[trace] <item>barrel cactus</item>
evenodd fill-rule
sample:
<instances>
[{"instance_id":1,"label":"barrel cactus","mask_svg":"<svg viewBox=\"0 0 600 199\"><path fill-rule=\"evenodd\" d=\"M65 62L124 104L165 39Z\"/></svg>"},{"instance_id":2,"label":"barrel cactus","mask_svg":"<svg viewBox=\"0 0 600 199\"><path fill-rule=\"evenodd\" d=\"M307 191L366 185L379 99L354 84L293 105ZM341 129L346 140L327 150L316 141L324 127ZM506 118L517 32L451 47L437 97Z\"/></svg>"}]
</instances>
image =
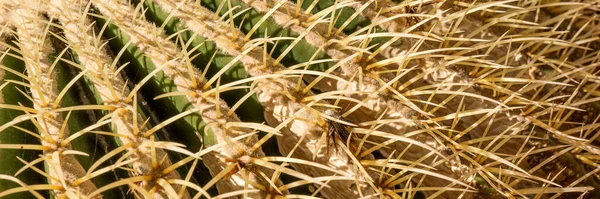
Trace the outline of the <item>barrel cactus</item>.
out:
<instances>
[{"instance_id":1,"label":"barrel cactus","mask_svg":"<svg viewBox=\"0 0 600 199\"><path fill-rule=\"evenodd\" d=\"M0 0L0 198L484 198L600 198L600 150L598 146L600 123L600 5L597 1L517 0L489 1L450 0L320 0Z\"/></svg>"}]
</instances>

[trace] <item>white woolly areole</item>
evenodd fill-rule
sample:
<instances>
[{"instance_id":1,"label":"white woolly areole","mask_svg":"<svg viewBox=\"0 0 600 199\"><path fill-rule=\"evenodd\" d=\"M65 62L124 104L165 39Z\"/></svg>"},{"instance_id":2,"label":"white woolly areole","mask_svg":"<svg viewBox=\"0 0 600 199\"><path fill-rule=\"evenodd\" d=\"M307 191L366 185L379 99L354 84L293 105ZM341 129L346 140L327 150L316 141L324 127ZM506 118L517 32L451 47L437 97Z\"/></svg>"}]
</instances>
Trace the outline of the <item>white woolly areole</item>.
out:
<instances>
[{"instance_id":1,"label":"white woolly areole","mask_svg":"<svg viewBox=\"0 0 600 199\"><path fill-rule=\"evenodd\" d=\"M42 145L51 148L43 152L49 168L48 174L53 177L50 181L52 185L61 187L65 190L56 190L55 193L58 198L66 197L67 192L74 194L88 194L96 190L96 186L90 181L85 181L76 186L72 186L72 182L85 176L86 172L73 155L65 155L62 151L70 149L70 145L62 146L58 145L61 140L69 136L69 132L68 128L64 128L64 132L61 133L63 121L59 113L52 110L54 101L57 97L58 93L56 82L56 71L52 70L53 66L48 57L54 50L45 33L47 20L42 16L42 11L46 9L44 4L31 0L33 1L15 1L9 2L13 5L18 5L17 9L11 9L8 15L8 22L12 24L16 29L17 35L19 39L17 44L21 50L24 62L26 63L27 74L31 81L32 89L32 96L34 103L34 107L38 112L37 122L40 123L40 131L44 132L45 136L49 136L52 141L43 140ZM102 196L99 195L93 198L99 198Z\"/></svg>"},{"instance_id":2,"label":"white woolly areole","mask_svg":"<svg viewBox=\"0 0 600 199\"><path fill-rule=\"evenodd\" d=\"M218 100L213 96L203 96L209 99L203 99L196 97L203 95L204 90L199 88L190 88L188 74L188 70L182 62L186 61L180 58L182 54L176 45L168 40L166 36L161 32L156 34L154 25L147 23L132 23L130 19L133 18L134 10L131 6L126 3L120 2L118 4L105 0L99 0L95 4L103 14L112 17L114 22L120 29L128 34L133 44L142 50L147 57L151 58L155 66L162 67L162 71L166 76L170 77L179 91L192 91L196 94L185 96L198 111L202 118L207 124L214 136L216 143L222 145L211 152L203 156L203 162L209 169L212 175L215 176L225 168L234 163L236 159L245 155L255 158L264 157L264 153L260 150L250 151L250 147L257 142L258 138L256 135L252 135L249 141L245 140L238 140L233 140L240 135L250 133L252 129L244 128L237 128L224 129L223 126L228 123L240 123L239 118L235 115L219 117L216 107L219 106L221 113L226 113L229 109L224 101ZM243 181L242 170L233 174L231 178L221 180L217 182L217 187L221 193L227 193L240 190L257 188L251 184L261 184L267 187L272 186L264 179L251 171L243 175L248 175L247 180L255 181L251 183ZM249 193L249 197L259 198L264 196L265 192ZM197 78L202 76L200 71L194 68L192 72L191 76ZM202 79L196 79L200 87L207 83ZM258 167L269 176L272 171Z\"/></svg>"},{"instance_id":3,"label":"white woolly areole","mask_svg":"<svg viewBox=\"0 0 600 199\"><path fill-rule=\"evenodd\" d=\"M214 41L218 47L228 54L234 56L238 56L248 72L253 76L257 77L263 75L274 74L275 71L285 70L282 66L273 64L273 59L269 56L263 61L262 52L258 49L244 49L246 44L242 42L244 37L243 33L239 33L236 39L229 30L228 24L218 21L219 17L209 11L194 4L189 4L180 7L179 12L173 12L174 16L183 19L187 27ZM266 116L271 126L277 126L278 123L297 113L299 107L287 106L290 103L288 98L272 91L281 91L284 87L290 90L295 89L294 85L287 81L259 80L258 89L259 100L265 109L272 110L272 112L267 111ZM298 150L306 150L307 157L302 157L301 159L309 160L319 152L323 145L319 141L322 135L323 129L319 128L318 133L306 133L309 132L315 132L315 124L297 121L293 121L283 130L284 136L278 136L279 145L285 145L293 147L298 140L293 140L287 141L287 139L296 139L306 136L304 140L306 143L300 145ZM333 157L330 162L324 161L324 165L334 165L334 168L342 167L346 168L347 158ZM173 10L175 5L180 3L180 1L157 0L162 7L168 10ZM330 175L305 165L293 164L297 168L304 167L312 171L307 173L313 176L319 176ZM256 69L261 66L269 66L269 68L264 70ZM328 184L333 187L342 185L341 184L332 183ZM283 154L289 153L289 150L284 150L280 148ZM280 120L277 121L272 119L274 116ZM245 53L235 47L241 47ZM351 172L347 176L356 176ZM323 194L331 193L326 190ZM254 5L259 2L258 1L250 4ZM351 195L352 199L358 195ZM286 139L286 141L279 140L281 138ZM191 11L196 7L196 12ZM230 41L233 39L238 42Z\"/></svg>"},{"instance_id":4,"label":"white woolly areole","mask_svg":"<svg viewBox=\"0 0 600 199\"><path fill-rule=\"evenodd\" d=\"M287 126L281 130L283 136L277 136L279 148L282 154L291 154L291 157L308 160L328 166L345 174L344 176L358 179L360 183L355 187L360 187L364 195L368 195L375 192L367 186L366 176L352 167L352 162L346 154L338 153L323 154L326 150L321 148L327 147L319 140L326 129L315 125L314 121L318 120L314 114L309 112L308 108L301 104L291 101L285 96L281 95L278 91L284 89L281 85L294 85L289 82L284 80L277 80L275 81L261 81L259 84L260 91L256 93L259 99L265 108L265 117L270 125L276 126L286 121L290 118L296 118L290 121ZM343 181L335 180L328 183L331 188L326 188L321 191L326 197L346 197L350 198L360 196L357 189L352 190L348 189L348 185L349 181ZM292 164L297 170L303 173L309 174L314 177L327 176L332 176L331 172L309 166L298 164ZM363 159L374 159L370 155ZM298 143L299 147L295 148Z\"/></svg>"}]
</instances>

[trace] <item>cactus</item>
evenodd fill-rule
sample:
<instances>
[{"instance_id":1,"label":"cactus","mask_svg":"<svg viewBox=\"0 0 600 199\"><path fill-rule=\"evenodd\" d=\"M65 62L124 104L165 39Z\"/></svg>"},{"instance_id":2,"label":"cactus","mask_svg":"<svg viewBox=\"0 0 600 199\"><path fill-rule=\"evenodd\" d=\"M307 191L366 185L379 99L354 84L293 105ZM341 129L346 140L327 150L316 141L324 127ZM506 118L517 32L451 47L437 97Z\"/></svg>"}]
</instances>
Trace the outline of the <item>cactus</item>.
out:
<instances>
[{"instance_id":1,"label":"cactus","mask_svg":"<svg viewBox=\"0 0 600 199\"><path fill-rule=\"evenodd\" d=\"M0 197L15 198L394 198L600 198L598 133L600 118L600 4L592 1L536 1L516 0L494 1L441 0L400 1L378 0L55 0L0 0L0 159Z\"/></svg>"}]
</instances>

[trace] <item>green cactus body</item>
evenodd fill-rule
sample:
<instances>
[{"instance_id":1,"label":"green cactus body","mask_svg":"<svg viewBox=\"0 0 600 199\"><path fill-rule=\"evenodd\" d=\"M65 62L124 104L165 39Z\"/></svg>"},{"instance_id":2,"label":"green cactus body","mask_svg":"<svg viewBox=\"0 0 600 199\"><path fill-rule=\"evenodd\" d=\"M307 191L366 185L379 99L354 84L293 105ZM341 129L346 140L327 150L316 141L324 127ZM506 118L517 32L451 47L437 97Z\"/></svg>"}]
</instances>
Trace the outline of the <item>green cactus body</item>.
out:
<instances>
[{"instance_id":1,"label":"green cactus body","mask_svg":"<svg viewBox=\"0 0 600 199\"><path fill-rule=\"evenodd\" d=\"M0 78L3 83L0 96L0 103L3 105L19 106L19 102L24 106L31 106L20 91L28 92L24 86L11 86L8 80L19 81L24 81L17 75L6 71L6 69L11 69L15 71L23 71L23 62L9 55L16 52L10 51L6 48L2 48L3 53L2 66L4 67L11 66L11 68L6 68L0 69ZM38 139L30 135L27 135L17 128L5 128L0 135L1 144L26 145L32 145L39 144ZM36 150L21 150L19 145L14 148L0 150L0 157L13 159L19 161L14 157L18 157L23 160L28 161L34 160L41 153ZM12 188L19 188L18 182L11 182L6 177L15 175L24 165L23 163L19 164L0 164L0 168L1 174L9 175L2 179L7 181L0 184L0 189L5 190ZM34 170L29 169L16 176L26 184L39 184L44 183L44 179L37 175ZM3 106L0 119L0 124L7 124L23 114L20 111L8 109ZM26 192L5 196L8 198L21 198L29 196ZM28 122L26 121L18 125L19 127L32 132L31 124L24 124ZM38 167L41 165L33 165Z\"/></svg>"},{"instance_id":2,"label":"green cactus body","mask_svg":"<svg viewBox=\"0 0 600 199\"><path fill-rule=\"evenodd\" d=\"M296 0L0 0L0 197L17 198L480 198L600 198L598 178L600 112L599 5L591 1L530 1L522 0L486 1Z\"/></svg>"}]
</instances>

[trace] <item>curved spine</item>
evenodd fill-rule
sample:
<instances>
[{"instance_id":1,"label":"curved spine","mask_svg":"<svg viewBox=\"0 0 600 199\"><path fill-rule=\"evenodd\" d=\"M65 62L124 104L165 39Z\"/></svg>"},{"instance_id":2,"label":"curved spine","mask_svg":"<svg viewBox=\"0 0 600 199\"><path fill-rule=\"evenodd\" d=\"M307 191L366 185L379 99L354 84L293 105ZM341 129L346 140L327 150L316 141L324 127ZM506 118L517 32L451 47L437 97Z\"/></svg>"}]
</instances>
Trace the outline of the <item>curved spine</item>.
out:
<instances>
[{"instance_id":1,"label":"curved spine","mask_svg":"<svg viewBox=\"0 0 600 199\"><path fill-rule=\"evenodd\" d=\"M354 52L348 48L342 47L356 42L357 38L362 38L368 42L368 34L347 36L338 29L320 21L333 10L322 11L317 15L310 15L291 2L285 1L263 1L243 0L246 4L262 13L268 13L275 22L282 27L286 27L303 36L305 40L337 61L341 72L331 69L330 73L349 81L346 82L325 79L319 80L318 86L322 91L343 90L351 91L349 96L362 102L363 108L353 113L349 113L352 119L364 124L385 121L385 125L380 125L378 130L373 132L363 131L373 143L385 143L389 146L373 146L374 149L379 149L383 154L388 155L403 151L408 148L406 152L402 154L402 158L411 160L416 163L425 162L436 166L438 170L436 171L437 177L426 175L427 179L422 182L428 187L456 186L456 184L467 185L456 181L448 182L439 178L439 174L447 177L459 178L445 162L444 157L439 157L442 153L432 149L443 148L441 140L425 133L419 133L419 121L411 118L425 113L409 99L400 94L401 89L396 89L389 85L395 82L409 82L401 86L415 86L424 84L418 80L419 76L409 69L403 73L399 72L395 75L375 72L376 68L386 68L389 63L379 61L375 58L367 58L359 52ZM417 134L412 138L418 142L426 144L430 147L416 146L412 143L398 140L393 142L387 137L378 133L386 135L401 136L408 134ZM405 34L409 37L423 38L418 35ZM460 192L448 192L448 194L460 195ZM433 133L441 134L442 133L433 129ZM370 67L375 69L365 69ZM383 112L384 116L379 115Z\"/></svg>"},{"instance_id":2,"label":"curved spine","mask_svg":"<svg viewBox=\"0 0 600 199\"><path fill-rule=\"evenodd\" d=\"M156 188L158 181L154 176L167 180L180 179L180 175L175 171L164 172L164 169L172 165L164 149L158 147L150 137L142 134L148 131L146 126L137 122L147 121L142 115L138 113L137 107L132 104L138 102L128 97L130 93L121 75L115 72L115 67L112 65L113 61L108 54L97 34L93 36L94 28L88 18L85 9L89 6L89 1L73 0L49 0L49 14L57 18L62 25L65 37L72 49L76 49L77 57L86 76L93 84L94 88L98 91L104 105L116 107L110 114L112 127L123 145L128 147L124 150L130 154L127 158L135 171L134 176L146 176L140 186L148 191ZM156 198L166 198L168 194L164 189L156 192ZM179 197L189 198L187 191L183 191ZM179 192L182 186L176 185L172 188ZM88 171L89 176L93 171ZM178 146L174 142L172 146Z\"/></svg>"},{"instance_id":3,"label":"curved spine","mask_svg":"<svg viewBox=\"0 0 600 199\"><path fill-rule=\"evenodd\" d=\"M516 5L523 9L517 11L523 15L517 15L509 13L487 17L488 22L479 21L484 17L476 17L484 9L493 13L497 10L489 8L499 5L497 14L504 8L510 7L512 3L525 4L525 2L509 1L470 4L466 2L448 1L425 11L445 10L440 16L432 16L435 26L434 33L444 36L445 41L440 45L430 42L422 42L412 39L404 40L412 45L419 45L422 52L449 46L453 48L466 46L471 47L457 51L453 54L443 55L455 59L473 52L487 50L485 60L467 59L450 63L440 58L426 58L424 71L428 74L427 79L433 83L441 84L452 83L466 85L458 88L447 87L442 90L455 91L467 93L477 93L482 96L489 95L467 85L481 85L486 86L497 83L490 83L485 79L511 77L536 80L531 74L532 69L535 69L537 64L531 61L541 58L542 54L549 53L563 47L577 49L581 47L573 46L564 47L569 41L556 40L557 46L541 48L538 43L536 48L542 49L544 53L535 54L519 51L537 45L531 41L525 46L509 42L514 39L518 41L520 37L528 37L534 29L527 29L519 32L513 28L521 25L502 25L513 22L525 24L531 24L534 18L540 20L539 28L549 25L554 19L539 12L538 8L543 8L547 6L532 6ZM466 134L475 137L506 135L516 136L520 132L526 130L527 126L534 123L540 115L532 117L523 117L522 111L530 112L531 108L523 107L520 115L517 110L494 113L490 112L481 117L467 116L460 119L461 132L452 139L457 140ZM391 32L398 32L414 30L413 24L407 24L398 20L398 14L389 15L386 13L399 13L401 8L418 6L425 3L417 1L399 4L387 1L377 1L376 6L367 6L371 9L380 9L379 15L374 14L373 10L361 13L372 20L378 25ZM495 153L516 155L525 150L532 149L526 146L525 139L518 139L508 137L504 139L496 139L491 142L486 142L485 150ZM502 104L495 107L476 98L470 97L456 98L455 96L445 104L453 107L457 105L464 107L465 111L483 109L499 109ZM518 96L499 98L503 104L537 104L550 105L543 102L545 98L536 99L532 96ZM506 88L493 87L490 89L513 94L508 88L520 93L525 93L529 90L544 88L544 84L536 84L521 86L509 83ZM466 39L457 39L452 32L466 31ZM578 74L582 77L589 76L585 70L568 76L575 78ZM489 46L478 45L478 42L489 42L494 40L496 44ZM531 168L527 164L523 163L520 167ZM476 66L473 70L461 67ZM537 186L526 182L523 186ZM364 5L374 2L364 0ZM590 6L583 6L576 9L584 9ZM480 61L477 66L471 61ZM391 58L399 55L385 55ZM360 11L359 6L355 6L356 11ZM559 135L559 139L568 140L563 137ZM494 93L493 97L497 97L499 93ZM392 28L404 26L402 29ZM468 75L462 71L470 71ZM536 170L529 171L532 175ZM518 178L515 183L522 180ZM510 35L509 32L518 34ZM574 145L582 145L570 142ZM583 42L587 39L582 37ZM437 21L436 17L442 21ZM561 63L565 63L564 58Z\"/></svg>"},{"instance_id":4,"label":"curved spine","mask_svg":"<svg viewBox=\"0 0 600 199\"><path fill-rule=\"evenodd\" d=\"M50 184L54 186L54 194L59 198L81 194L86 195L96 190L96 186L90 180L78 181L85 176L85 171L79 162L75 158L69 142L62 141L69 136L69 132L68 128L60 113L56 111L59 107L60 101L57 100L59 94L56 82L57 74L50 60L49 56L54 50L47 37L47 21L41 14L44 6L33 1L21 1L13 2L15 7L10 10L9 21L16 29L16 34L19 39L18 45L26 65L28 81L32 91L33 107L36 111L29 114L35 114L35 123L42 138L42 145L44 149L42 157L48 167L48 174L50 177Z\"/></svg>"},{"instance_id":5,"label":"curved spine","mask_svg":"<svg viewBox=\"0 0 600 199\"><path fill-rule=\"evenodd\" d=\"M347 162L352 162L346 155L332 154L328 157L322 157L323 145L320 140L322 133L326 132L322 117L325 110L311 108L309 103L300 98L293 99L279 92L285 90L299 92L303 99L313 95L311 91L306 92L305 85L294 83L299 80L295 77L291 76L277 79L260 79L255 82L259 100L266 111L265 116L271 126L279 126L283 135L277 137L281 152L295 158L306 160L311 160L315 158L317 163L334 166L336 170L346 167ZM230 25L220 21L217 15L198 5L187 1L167 0L155 0L164 9L183 21L188 28L204 37L209 38L224 52L239 59L250 75L257 77L284 74L286 69L258 48L251 46L244 34L230 31ZM321 191L326 197L339 196L340 190L345 190L343 181L336 180L328 183L329 187ZM330 171L320 170L308 165L292 164L301 171L316 176L330 176ZM361 175L365 175L364 171L354 171L347 169L343 169L347 176L353 178ZM366 195L371 192L348 192L348 197L355 197L361 194ZM360 186L364 186L369 183L362 182Z\"/></svg>"},{"instance_id":6,"label":"curved spine","mask_svg":"<svg viewBox=\"0 0 600 199\"><path fill-rule=\"evenodd\" d=\"M218 90L212 89L210 84L203 78L204 74L192 66L185 66L185 61L178 57L183 54L176 45L167 40L163 33L154 33L154 26L146 22L133 24L125 20L134 17L135 10L122 1L92 1L102 13L112 19L112 22L129 35L133 44L144 51L147 56L167 75L174 81L178 91L183 92L194 108L194 112L198 112L208 125L218 147L202 152L208 154L203 155L203 161L213 176L220 176L221 179L217 178L213 179L221 193L226 193L245 190L248 197L261 197L280 193L272 188L271 183L279 183L277 179L272 182L271 176L272 171L254 165L253 161L265 156L261 149L257 148L258 140L254 130L260 130L271 129L267 127L256 127L252 125L245 126L224 101L218 98Z\"/></svg>"}]
</instances>

